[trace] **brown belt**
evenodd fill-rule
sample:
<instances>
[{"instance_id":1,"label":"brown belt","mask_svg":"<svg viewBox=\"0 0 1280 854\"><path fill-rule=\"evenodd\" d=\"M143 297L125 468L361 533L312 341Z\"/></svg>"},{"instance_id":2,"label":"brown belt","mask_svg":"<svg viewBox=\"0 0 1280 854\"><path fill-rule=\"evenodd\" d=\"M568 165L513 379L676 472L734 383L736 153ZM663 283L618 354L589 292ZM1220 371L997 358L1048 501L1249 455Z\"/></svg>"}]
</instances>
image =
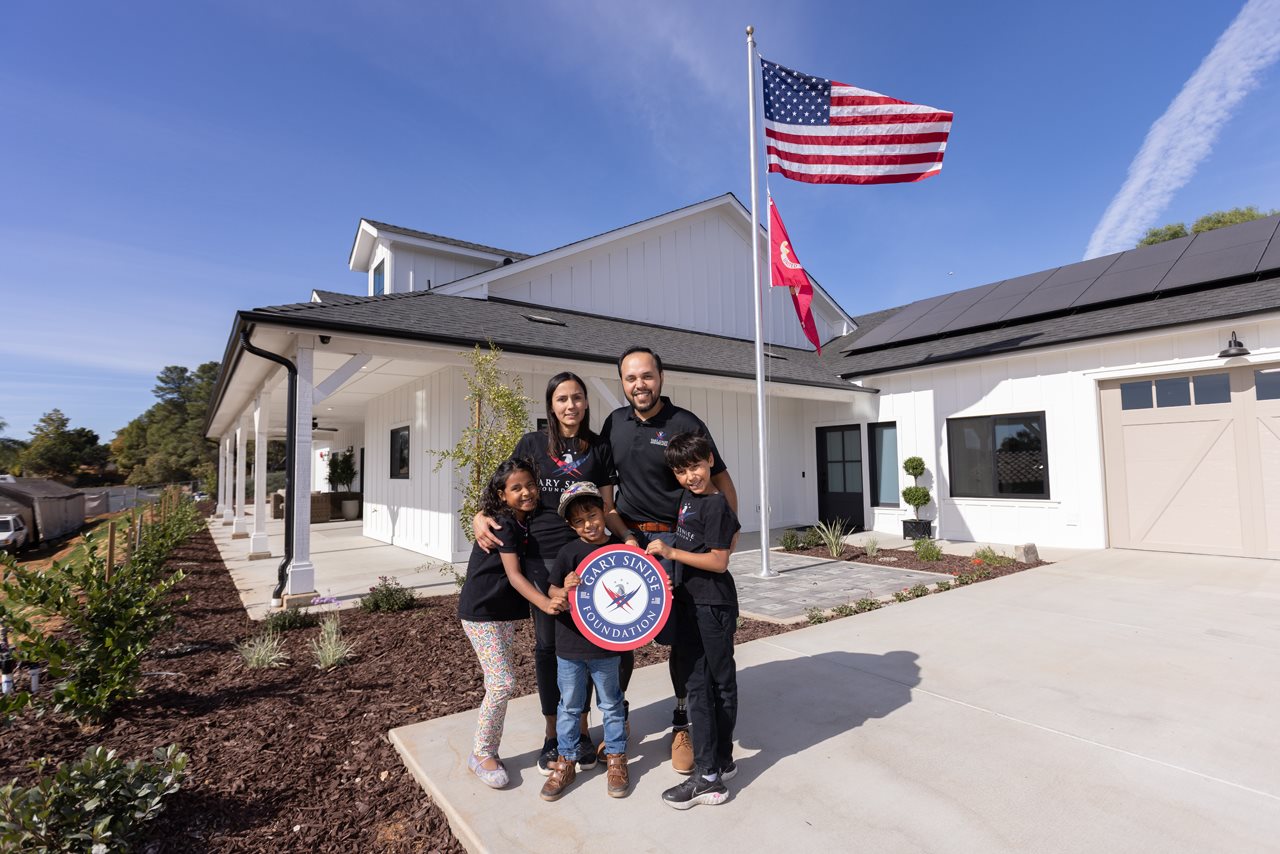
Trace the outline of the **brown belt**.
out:
<instances>
[{"instance_id":1,"label":"brown belt","mask_svg":"<svg viewBox=\"0 0 1280 854\"><path fill-rule=\"evenodd\" d=\"M641 531L647 533L669 533L674 531L674 527L668 524L657 522L636 522L623 516L623 521L629 529Z\"/></svg>"}]
</instances>

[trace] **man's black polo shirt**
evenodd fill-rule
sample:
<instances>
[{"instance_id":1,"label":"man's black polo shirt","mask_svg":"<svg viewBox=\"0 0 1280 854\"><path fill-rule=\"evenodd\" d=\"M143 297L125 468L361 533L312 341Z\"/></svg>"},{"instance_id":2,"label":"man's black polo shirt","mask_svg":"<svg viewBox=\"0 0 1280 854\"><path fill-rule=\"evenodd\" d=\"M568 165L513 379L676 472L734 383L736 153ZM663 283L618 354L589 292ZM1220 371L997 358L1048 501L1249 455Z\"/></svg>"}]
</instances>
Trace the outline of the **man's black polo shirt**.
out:
<instances>
[{"instance_id":1,"label":"man's black polo shirt","mask_svg":"<svg viewBox=\"0 0 1280 854\"><path fill-rule=\"evenodd\" d=\"M726 470L726 466L705 425L696 415L672 403L669 398L662 396L660 411L648 420L639 419L630 405L611 411L600 432L600 437L610 444L618 477L618 493L615 499L618 510L625 518L638 522L658 522L674 526L683 490L666 464L664 454L671 437L682 432L700 431L705 434L711 443L714 456L713 476Z\"/></svg>"}]
</instances>

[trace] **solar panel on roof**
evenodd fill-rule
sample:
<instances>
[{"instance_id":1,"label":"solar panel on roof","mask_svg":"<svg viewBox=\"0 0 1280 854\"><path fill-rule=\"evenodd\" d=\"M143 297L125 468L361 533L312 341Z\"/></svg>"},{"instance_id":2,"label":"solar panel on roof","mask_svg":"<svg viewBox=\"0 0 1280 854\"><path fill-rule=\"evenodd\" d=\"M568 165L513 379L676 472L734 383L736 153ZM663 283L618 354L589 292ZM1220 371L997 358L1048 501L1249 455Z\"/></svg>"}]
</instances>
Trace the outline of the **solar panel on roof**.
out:
<instances>
[{"instance_id":1,"label":"solar panel on roof","mask_svg":"<svg viewBox=\"0 0 1280 854\"><path fill-rule=\"evenodd\" d=\"M1270 241L1258 265L1258 271L1269 270L1273 270L1280 267L1280 216L1267 218L1276 222L1277 228Z\"/></svg>"},{"instance_id":2,"label":"solar panel on roof","mask_svg":"<svg viewBox=\"0 0 1280 854\"><path fill-rule=\"evenodd\" d=\"M1161 291L1182 286L1247 274L1256 271L1269 242L1277 229L1280 219L1271 217L1233 226L1200 233L1194 236L1193 241L1156 289Z\"/></svg>"},{"instance_id":3,"label":"solar panel on roof","mask_svg":"<svg viewBox=\"0 0 1280 854\"><path fill-rule=\"evenodd\" d=\"M908 305L861 338L847 351L893 342L899 333L934 307L944 301L948 295L941 295L916 302Z\"/></svg>"},{"instance_id":4,"label":"solar panel on roof","mask_svg":"<svg viewBox=\"0 0 1280 854\"><path fill-rule=\"evenodd\" d=\"M1111 267L1101 276L1074 302L1073 306L1080 306L1111 301L1152 292L1191 243L1193 239L1189 236L1123 252Z\"/></svg>"},{"instance_id":5,"label":"solar panel on roof","mask_svg":"<svg viewBox=\"0 0 1280 854\"><path fill-rule=\"evenodd\" d=\"M951 294L941 303L907 327L899 334L900 338L909 339L934 335L943 330L947 324L964 312L997 286L991 284L968 289Z\"/></svg>"},{"instance_id":6,"label":"solar panel on roof","mask_svg":"<svg viewBox=\"0 0 1280 854\"><path fill-rule=\"evenodd\" d=\"M1059 268L1030 294L1003 316L1002 320L1024 317L1067 309L1082 294L1118 259L1118 253L1075 263Z\"/></svg>"}]
</instances>

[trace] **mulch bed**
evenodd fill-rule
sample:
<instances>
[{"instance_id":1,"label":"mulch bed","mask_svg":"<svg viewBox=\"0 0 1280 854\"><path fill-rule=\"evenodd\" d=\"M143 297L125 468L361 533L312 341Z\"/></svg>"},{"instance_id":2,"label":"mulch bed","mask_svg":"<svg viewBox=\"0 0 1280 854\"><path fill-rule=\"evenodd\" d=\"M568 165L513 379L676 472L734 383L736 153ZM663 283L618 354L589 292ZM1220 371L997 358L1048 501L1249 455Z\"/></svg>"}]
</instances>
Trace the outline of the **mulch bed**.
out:
<instances>
[{"instance_id":1,"label":"mulch bed","mask_svg":"<svg viewBox=\"0 0 1280 854\"><path fill-rule=\"evenodd\" d=\"M1024 563L1013 561L997 564L981 562L975 563L973 557L943 553L938 561L925 561L918 558L912 550L900 549L880 549L875 557L868 557L864 548L846 545L839 559L894 568L948 574L956 576L980 569L986 570L988 579L1003 576L1043 565L1047 562ZM831 560L830 552L824 547L792 550L787 553L820 557Z\"/></svg>"},{"instance_id":2,"label":"mulch bed","mask_svg":"<svg viewBox=\"0 0 1280 854\"><path fill-rule=\"evenodd\" d=\"M478 707L483 695L483 678L473 652L456 619L457 596L424 598L413 610L392 615L342 611L343 635L357 644L357 661L325 674L314 668L307 643L319 630L298 630L285 634L291 665L277 670L246 670L233 645L255 633L208 531L201 531L170 558L189 576L177 588L191 599L176 609L176 624L155 643L138 699L126 704L114 720L91 732L48 716L23 715L0 733L0 780L33 781L28 762L44 755L57 762L77 759L87 747L102 744L128 758L149 758L153 749L176 741L190 756L186 781L151 828L146 852L239 852L462 851L443 814L411 777L386 737L389 729ZM532 624L525 624L518 670L521 692L534 692ZM741 643L796 628L746 620L735 639ZM667 649L653 644L637 652L637 667L664 661Z\"/></svg>"}]
</instances>

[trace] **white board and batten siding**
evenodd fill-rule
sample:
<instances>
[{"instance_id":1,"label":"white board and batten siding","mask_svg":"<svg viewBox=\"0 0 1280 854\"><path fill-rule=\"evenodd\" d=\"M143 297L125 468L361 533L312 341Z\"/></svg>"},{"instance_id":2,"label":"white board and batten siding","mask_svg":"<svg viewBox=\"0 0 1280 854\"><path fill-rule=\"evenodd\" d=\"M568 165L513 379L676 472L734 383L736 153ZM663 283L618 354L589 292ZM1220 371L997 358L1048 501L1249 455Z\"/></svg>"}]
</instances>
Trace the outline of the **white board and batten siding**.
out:
<instances>
[{"instance_id":1,"label":"white board and batten siding","mask_svg":"<svg viewBox=\"0 0 1280 854\"><path fill-rule=\"evenodd\" d=\"M1108 546L1106 500L1098 384L1103 379L1218 368L1225 363L1216 357L1233 329L1244 339L1260 365L1269 360L1280 361L1280 314L1252 320L1212 324L1176 331L1133 335L1004 357L990 357L923 370L864 377L861 384L880 389L873 421L897 423L898 461L915 454L923 458L929 472L920 482L931 489L935 503L922 511L923 517L936 519L935 534L946 539L1011 544L1027 542L1059 547L1098 548ZM1012 414L1044 411L1050 490L1050 499L950 498L946 422L948 418ZM910 509L883 509L866 507L871 528L901 535L900 519L910 515ZM911 480L901 474L902 486Z\"/></svg>"},{"instance_id":2,"label":"white board and batten siding","mask_svg":"<svg viewBox=\"0 0 1280 854\"><path fill-rule=\"evenodd\" d=\"M374 272L380 262L384 265L385 280L391 287L391 293L405 293L426 290L491 269L495 266L494 262L426 250L382 239L374 251L373 260L367 274L368 295L378 295L374 289Z\"/></svg>"},{"instance_id":3,"label":"white board and batten siding","mask_svg":"<svg viewBox=\"0 0 1280 854\"><path fill-rule=\"evenodd\" d=\"M490 279L486 289L489 296L742 339L755 339L750 242L748 230L732 222L735 217L716 209L539 265L527 267L510 276ZM766 343L812 350L798 324L787 288L766 288ZM823 342L848 331L844 319L821 299L814 299L819 335ZM768 280L767 244L762 246L762 276Z\"/></svg>"}]
</instances>

